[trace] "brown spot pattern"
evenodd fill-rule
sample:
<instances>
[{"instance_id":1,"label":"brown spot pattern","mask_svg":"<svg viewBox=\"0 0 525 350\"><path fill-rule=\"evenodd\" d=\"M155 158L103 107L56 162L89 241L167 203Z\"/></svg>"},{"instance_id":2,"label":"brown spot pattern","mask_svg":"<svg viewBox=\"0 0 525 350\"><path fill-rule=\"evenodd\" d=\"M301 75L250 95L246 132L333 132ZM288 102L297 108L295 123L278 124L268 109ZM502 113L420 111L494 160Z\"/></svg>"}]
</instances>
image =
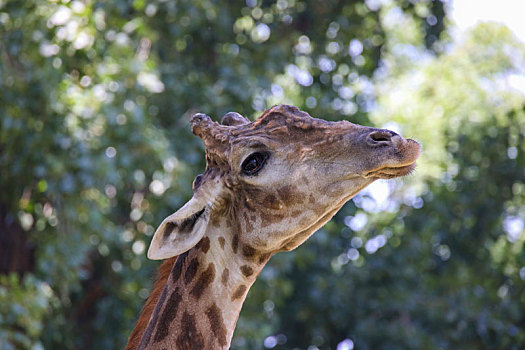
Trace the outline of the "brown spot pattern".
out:
<instances>
[{"instance_id":1,"label":"brown spot pattern","mask_svg":"<svg viewBox=\"0 0 525 350\"><path fill-rule=\"evenodd\" d=\"M220 227L220 216L215 216L213 217L212 217L210 221L213 226L216 227Z\"/></svg>"},{"instance_id":2,"label":"brown spot pattern","mask_svg":"<svg viewBox=\"0 0 525 350\"><path fill-rule=\"evenodd\" d=\"M214 302L206 311L206 316L207 316L211 326L211 329L218 342L220 346L224 346L228 343L226 337L227 333L223 318L220 310Z\"/></svg>"},{"instance_id":3,"label":"brown spot pattern","mask_svg":"<svg viewBox=\"0 0 525 350\"><path fill-rule=\"evenodd\" d=\"M190 292L196 299L200 298L204 291L210 286L213 281L215 277L215 267L213 263L210 263L205 271L200 275L191 291Z\"/></svg>"},{"instance_id":4,"label":"brown spot pattern","mask_svg":"<svg viewBox=\"0 0 525 350\"><path fill-rule=\"evenodd\" d=\"M271 253L264 253L266 254L261 254L259 257L259 261L258 259L259 264L266 263L269 259L271 257Z\"/></svg>"},{"instance_id":5,"label":"brown spot pattern","mask_svg":"<svg viewBox=\"0 0 525 350\"><path fill-rule=\"evenodd\" d=\"M259 214L262 220L262 226L268 225L277 222L281 221L288 216L283 212L278 211L270 212L260 211L260 213Z\"/></svg>"},{"instance_id":6,"label":"brown spot pattern","mask_svg":"<svg viewBox=\"0 0 525 350\"><path fill-rule=\"evenodd\" d=\"M177 281L179 279L182 272L182 268L186 259L187 255L188 255L189 251L188 251L179 256L176 261L172 270L172 275L173 281Z\"/></svg>"},{"instance_id":7,"label":"brown spot pattern","mask_svg":"<svg viewBox=\"0 0 525 350\"><path fill-rule=\"evenodd\" d=\"M276 195L271 194L267 194L269 195L266 195L263 201L263 205L268 208L270 208L275 210L279 209L279 202L275 196Z\"/></svg>"},{"instance_id":8,"label":"brown spot pattern","mask_svg":"<svg viewBox=\"0 0 525 350\"><path fill-rule=\"evenodd\" d=\"M205 237L201 239L201 240L196 246L196 248L201 250L202 252L206 254L210 248L210 239L207 237Z\"/></svg>"},{"instance_id":9,"label":"brown spot pattern","mask_svg":"<svg viewBox=\"0 0 525 350\"><path fill-rule=\"evenodd\" d=\"M232 239L232 249L234 253L237 253L239 242L239 238L238 234L234 234L233 238Z\"/></svg>"},{"instance_id":10,"label":"brown spot pattern","mask_svg":"<svg viewBox=\"0 0 525 350\"><path fill-rule=\"evenodd\" d=\"M229 278L229 269L225 268L221 276L221 281L224 286L226 286Z\"/></svg>"},{"instance_id":11,"label":"brown spot pattern","mask_svg":"<svg viewBox=\"0 0 525 350\"><path fill-rule=\"evenodd\" d=\"M231 297L231 301L233 301L242 297L246 291L247 290L247 286L245 285L239 285L235 290Z\"/></svg>"},{"instance_id":12,"label":"brown spot pattern","mask_svg":"<svg viewBox=\"0 0 525 350\"><path fill-rule=\"evenodd\" d=\"M277 192L280 198L287 206L293 203L296 204L300 204L303 202L301 198L302 197L297 196L298 192L293 186L287 185L281 187L277 189Z\"/></svg>"},{"instance_id":13,"label":"brown spot pattern","mask_svg":"<svg viewBox=\"0 0 525 350\"><path fill-rule=\"evenodd\" d=\"M254 257L256 253L256 249L248 245L243 245L242 252L243 256L247 258L252 258Z\"/></svg>"},{"instance_id":14,"label":"brown spot pattern","mask_svg":"<svg viewBox=\"0 0 525 350\"><path fill-rule=\"evenodd\" d=\"M176 338L177 349L194 350L200 350L204 348L204 339L202 335L197 331L196 327L195 316L184 312L181 321L181 334Z\"/></svg>"},{"instance_id":15,"label":"brown spot pattern","mask_svg":"<svg viewBox=\"0 0 525 350\"><path fill-rule=\"evenodd\" d=\"M192 281L196 274L198 269L199 263L198 258L193 258L195 259L192 259L190 263L189 263L184 276L186 284L188 284Z\"/></svg>"},{"instance_id":16,"label":"brown spot pattern","mask_svg":"<svg viewBox=\"0 0 525 350\"><path fill-rule=\"evenodd\" d=\"M180 302L182 301L182 296L179 294L178 287L170 296L167 301L162 314L157 324L157 329L155 333L154 340L156 342L160 342L169 334L169 330L172 322L175 319Z\"/></svg>"},{"instance_id":17,"label":"brown spot pattern","mask_svg":"<svg viewBox=\"0 0 525 350\"><path fill-rule=\"evenodd\" d=\"M225 238L221 236L218 239L220 245L222 249L224 249L225 243Z\"/></svg>"},{"instance_id":18,"label":"brown spot pattern","mask_svg":"<svg viewBox=\"0 0 525 350\"><path fill-rule=\"evenodd\" d=\"M243 275L247 277L251 276L254 273L253 268L247 265L242 265L240 269Z\"/></svg>"}]
</instances>

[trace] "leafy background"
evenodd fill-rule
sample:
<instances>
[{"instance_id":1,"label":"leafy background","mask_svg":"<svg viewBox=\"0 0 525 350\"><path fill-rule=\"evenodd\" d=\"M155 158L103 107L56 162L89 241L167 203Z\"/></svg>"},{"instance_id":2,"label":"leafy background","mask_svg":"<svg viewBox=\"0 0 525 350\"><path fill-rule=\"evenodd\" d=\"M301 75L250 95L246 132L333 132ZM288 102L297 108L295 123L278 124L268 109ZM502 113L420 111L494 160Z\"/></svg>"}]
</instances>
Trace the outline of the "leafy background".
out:
<instances>
[{"instance_id":1,"label":"leafy background","mask_svg":"<svg viewBox=\"0 0 525 350\"><path fill-rule=\"evenodd\" d=\"M227 111L237 111L253 119L275 103L293 104L317 117L392 128L421 141L424 150L418 171L408 179L376 183L352 200L328 224L296 251L274 256L249 293L232 341L232 349L519 349L525 347L525 255L523 251L525 206L525 96L511 87L508 79L525 74L525 47L502 25L485 23L454 40L449 33L448 3L436 0L342 1L295 0L226 2L208 0L20 1L2 0L0 10L0 349L123 349L145 298L158 263L146 260L145 252L157 224L191 197L191 180L204 169L203 146L189 131L188 120L195 111L204 112L218 119Z\"/></svg>"}]
</instances>

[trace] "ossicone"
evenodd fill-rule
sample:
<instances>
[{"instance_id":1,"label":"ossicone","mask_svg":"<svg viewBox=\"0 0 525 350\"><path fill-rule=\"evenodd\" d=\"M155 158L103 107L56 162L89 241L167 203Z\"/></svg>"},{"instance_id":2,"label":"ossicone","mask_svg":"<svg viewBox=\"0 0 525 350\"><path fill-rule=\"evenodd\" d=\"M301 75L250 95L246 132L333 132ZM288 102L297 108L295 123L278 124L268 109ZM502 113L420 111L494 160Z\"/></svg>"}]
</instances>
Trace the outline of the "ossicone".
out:
<instances>
[{"instance_id":1,"label":"ossicone","mask_svg":"<svg viewBox=\"0 0 525 350\"><path fill-rule=\"evenodd\" d=\"M202 138L203 133L207 130L211 128L213 124L213 122L210 117L205 114L201 113L197 113L191 118L190 122L190 126L193 133L198 136Z\"/></svg>"},{"instance_id":2,"label":"ossicone","mask_svg":"<svg viewBox=\"0 0 525 350\"><path fill-rule=\"evenodd\" d=\"M221 120L221 124L227 126L233 126L247 124L251 121L244 117L240 114L235 112L227 112L229 113L225 114Z\"/></svg>"},{"instance_id":3,"label":"ossicone","mask_svg":"<svg viewBox=\"0 0 525 350\"><path fill-rule=\"evenodd\" d=\"M190 122L191 129L194 134L198 136L203 140L204 144L207 149L210 147L215 148L220 147L228 140L230 133L229 127L221 125L216 122L212 121L210 117L206 115L201 113L196 113L192 118Z\"/></svg>"}]
</instances>

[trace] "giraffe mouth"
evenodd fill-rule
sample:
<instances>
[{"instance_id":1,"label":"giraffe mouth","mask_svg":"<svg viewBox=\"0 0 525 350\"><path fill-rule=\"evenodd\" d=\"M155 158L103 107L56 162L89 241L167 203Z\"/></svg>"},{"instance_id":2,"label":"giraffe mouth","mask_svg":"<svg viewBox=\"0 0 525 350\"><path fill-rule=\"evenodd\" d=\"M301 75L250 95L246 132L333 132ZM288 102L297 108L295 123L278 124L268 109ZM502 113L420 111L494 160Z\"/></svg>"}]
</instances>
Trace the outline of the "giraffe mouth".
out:
<instances>
[{"instance_id":1,"label":"giraffe mouth","mask_svg":"<svg viewBox=\"0 0 525 350\"><path fill-rule=\"evenodd\" d=\"M405 176L411 174L415 170L416 166L415 160L412 164L404 165L397 167L393 167L391 166L378 169L367 173L364 177L370 177L384 179L393 179L393 178Z\"/></svg>"},{"instance_id":2,"label":"giraffe mouth","mask_svg":"<svg viewBox=\"0 0 525 350\"><path fill-rule=\"evenodd\" d=\"M405 176L410 174L416 169L416 162L420 154L421 148L420 144L416 141L409 139L405 140L398 136L393 138L397 161L388 161L383 165L377 168L367 172L364 176L368 178L389 179Z\"/></svg>"}]
</instances>

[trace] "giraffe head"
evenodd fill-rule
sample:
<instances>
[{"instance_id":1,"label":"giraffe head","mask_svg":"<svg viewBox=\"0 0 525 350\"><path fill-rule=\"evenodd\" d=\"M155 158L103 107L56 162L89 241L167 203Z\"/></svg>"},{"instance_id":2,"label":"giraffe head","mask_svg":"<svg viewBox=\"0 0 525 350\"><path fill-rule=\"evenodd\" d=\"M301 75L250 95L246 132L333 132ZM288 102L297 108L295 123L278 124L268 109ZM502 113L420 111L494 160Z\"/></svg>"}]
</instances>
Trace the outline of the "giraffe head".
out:
<instances>
[{"instance_id":1,"label":"giraffe head","mask_svg":"<svg viewBox=\"0 0 525 350\"><path fill-rule=\"evenodd\" d=\"M197 176L193 184L194 194L190 201L175 213L167 217L156 231L147 256L153 259L165 259L185 252L197 244L212 226L226 225L231 228L231 240L234 252L241 251L245 255L269 256L278 251L295 249L335 214L345 202L374 180L407 175L413 170L420 151L420 145L415 141L403 138L392 131L361 126L346 121L330 122L314 118L292 106L279 105L268 110L253 123L236 113L229 113L223 117L221 124L212 121L208 116L197 114L191 120L192 131L202 139L206 148L207 167L203 174Z\"/></svg>"}]
</instances>

